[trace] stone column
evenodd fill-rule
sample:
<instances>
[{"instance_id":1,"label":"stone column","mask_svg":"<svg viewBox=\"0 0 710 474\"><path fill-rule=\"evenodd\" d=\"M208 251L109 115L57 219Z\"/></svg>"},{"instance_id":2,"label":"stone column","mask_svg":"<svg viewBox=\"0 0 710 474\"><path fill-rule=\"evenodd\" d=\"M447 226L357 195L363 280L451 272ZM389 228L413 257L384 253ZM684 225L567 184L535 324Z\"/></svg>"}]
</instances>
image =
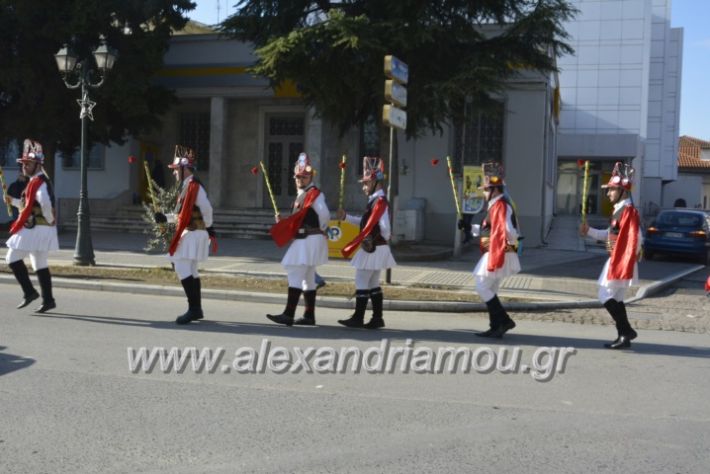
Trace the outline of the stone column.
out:
<instances>
[{"instance_id":1,"label":"stone column","mask_svg":"<svg viewBox=\"0 0 710 474\"><path fill-rule=\"evenodd\" d=\"M322 119L316 116L315 111L311 108L306 111L305 132L305 151L311 159L312 165L317 171L316 182L320 188L323 184L322 178L324 170L323 167L323 124Z\"/></svg>"},{"instance_id":2,"label":"stone column","mask_svg":"<svg viewBox=\"0 0 710 474\"><path fill-rule=\"evenodd\" d=\"M216 208L223 206L225 203L225 178L227 174L226 149L227 113L225 97L211 97L210 112L210 158L209 181L209 194L212 205Z\"/></svg>"}]
</instances>

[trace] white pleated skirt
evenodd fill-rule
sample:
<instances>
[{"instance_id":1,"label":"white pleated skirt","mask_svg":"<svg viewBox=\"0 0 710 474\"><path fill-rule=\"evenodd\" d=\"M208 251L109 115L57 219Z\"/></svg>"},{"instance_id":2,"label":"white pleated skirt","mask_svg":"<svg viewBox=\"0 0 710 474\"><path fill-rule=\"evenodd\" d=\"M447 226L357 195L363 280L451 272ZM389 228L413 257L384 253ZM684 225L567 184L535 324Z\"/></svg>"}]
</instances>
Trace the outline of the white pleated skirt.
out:
<instances>
[{"instance_id":1,"label":"white pleated skirt","mask_svg":"<svg viewBox=\"0 0 710 474\"><path fill-rule=\"evenodd\" d=\"M192 231L184 230L174 256L167 255L171 261L180 260L195 260L199 262L207 260L210 248L210 241L209 236L206 230L196 230Z\"/></svg>"},{"instance_id":2,"label":"white pleated skirt","mask_svg":"<svg viewBox=\"0 0 710 474\"><path fill-rule=\"evenodd\" d=\"M328 250L326 236L319 234L310 235L303 239L294 239L291 243L281 262L282 266L297 266L301 265L308 266L316 266L328 263Z\"/></svg>"},{"instance_id":3,"label":"white pleated skirt","mask_svg":"<svg viewBox=\"0 0 710 474\"><path fill-rule=\"evenodd\" d=\"M610 259L607 259L600 275L597 282L599 286L610 288L626 288L638 284L638 265L637 262L634 266L634 270L632 279L616 280L608 280L607 276L610 263Z\"/></svg>"},{"instance_id":4,"label":"white pleated skirt","mask_svg":"<svg viewBox=\"0 0 710 474\"><path fill-rule=\"evenodd\" d=\"M519 273L521 269L519 259L517 253L513 252L506 252L503 266L500 268L490 273L487 269L490 252L485 252L477 264L473 271L474 277L481 277L504 278Z\"/></svg>"},{"instance_id":5,"label":"white pleated skirt","mask_svg":"<svg viewBox=\"0 0 710 474\"><path fill-rule=\"evenodd\" d=\"M381 270L395 267L396 263L391 252L389 245L380 245L375 247L375 251L371 253L366 252L361 248L358 249L351 261L351 266L360 270Z\"/></svg>"},{"instance_id":6,"label":"white pleated skirt","mask_svg":"<svg viewBox=\"0 0 710 474\"><path fill-rule=\"evenodd\" d=\"M6 243L7 247L13 249L33 252L34 251L55 251L59 249L57 230L56 226L37 225L31 229L23 228L9 238Z\"/></svg>"}]
</instances>

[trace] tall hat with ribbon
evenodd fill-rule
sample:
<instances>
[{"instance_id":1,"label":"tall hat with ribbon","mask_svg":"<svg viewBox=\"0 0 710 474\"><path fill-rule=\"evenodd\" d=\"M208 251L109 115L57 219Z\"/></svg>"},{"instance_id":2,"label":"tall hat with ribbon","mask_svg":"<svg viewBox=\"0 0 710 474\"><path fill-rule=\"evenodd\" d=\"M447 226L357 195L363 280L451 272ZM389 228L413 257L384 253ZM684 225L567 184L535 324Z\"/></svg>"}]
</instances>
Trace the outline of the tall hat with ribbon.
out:
<instances>
[{"instance_id":1,"label":"tall hat with ribbon","mask_svg":"<svg viewBox=\"0 0 710 474\"><path fill-rule=\"evenodd\" d=\"M628 191L630 191L632 186L633 177L635 170L631 165L620 162L616 162L609 182L605 185L600 186L603 188L618 187Z\"/></svg>"},{"instance_id":2,"label":"tall hat with ribbon","mask_svg":"<svg viewBox=\"0 0 710 474\"><path fill-rule=\"evenodd\" d=\"M483 182L479 188L480 189L484 189L494 187L500 187L505 186L504 177L504 169L501 163L497 162L488 162L482 164Z\"/></svg>"},{"instance_id":3,"label":"tall hat with ribbon","mask_svg":"<svg viewBox=\"0 0 710 474\"><path fill-rule=\"evenodd\" d=\"M175 149L174 158L172 163L168 165L169 168L176 169L181 167L185 167L193 169L196 167L196 157L194 152L191 148L179 145L176 145Z\"/></svg>"},{"instance_id":4,"label":"tall hat with ribbon","mask_svg":"<svg viewBox=\"0 0 710 474\"><path fill-rule=\"evenodd\" d=\"M294 171L294 177L305 177L314 176L316 172L311 163L310 159L306 153L300 153L295 164Z\"/></svg>"},{"instance_id":5,"label":"tall hat with ribbon","mask_svg":"<svg viewBox=\"0 0 710 474\"><path fill-rule=\"evenodd\" d=\"M385 177L385 167L384 162L381 158L377 157L373 157L365 156L363 159L363 178L358 182L384 181Z\"/></svg>"},{"instance_id":6,"label":"tall hat with ribbon","mask_svg":"<svg viewBox=\"0 0 710 474\"><path fill-rule=\"evenodd\" d=\"M43 165L44 161L44 157L42 145L38 142L28 138L24 140L22 156L16 160L18 163L29 162L35 162L39 164L39 165Z\"/></svg>"}]
</instances>

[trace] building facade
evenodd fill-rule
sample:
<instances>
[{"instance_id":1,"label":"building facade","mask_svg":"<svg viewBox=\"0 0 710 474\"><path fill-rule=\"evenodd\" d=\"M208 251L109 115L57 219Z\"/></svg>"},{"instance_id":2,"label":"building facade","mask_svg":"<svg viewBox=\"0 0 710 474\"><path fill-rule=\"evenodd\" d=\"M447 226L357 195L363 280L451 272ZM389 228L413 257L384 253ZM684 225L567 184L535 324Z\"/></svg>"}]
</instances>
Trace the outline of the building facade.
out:
<instances>
[{"instance_id":1,"label":"building facade","mask_svg":"<svg viewBox=\"0 0 710 474\"><path fill-rule=\"evenodd\" d=\"M573 5L581 11L574 20L565 25L576 53L559 59L562 106L559 131L557 177L555 212L565 214L579 213L582 179L577 160L591 160L591 182L588 206L592 214L609 215L611 209L598 188L609 179L614 161L632 162L636 170L634 201L647 214L663 203L663 187L677 178L677 138L679 134L679 120L683 33L681 28L670 28L671 0L572 0Z\"/></svg>"}]
</instances>

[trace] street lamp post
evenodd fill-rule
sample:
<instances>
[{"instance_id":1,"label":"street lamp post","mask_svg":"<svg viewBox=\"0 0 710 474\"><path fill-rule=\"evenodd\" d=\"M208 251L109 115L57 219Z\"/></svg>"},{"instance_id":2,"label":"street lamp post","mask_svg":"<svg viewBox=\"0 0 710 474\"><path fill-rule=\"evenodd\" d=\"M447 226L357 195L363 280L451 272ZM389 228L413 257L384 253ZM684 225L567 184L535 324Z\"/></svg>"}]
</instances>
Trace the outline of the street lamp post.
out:
<instances>
[{"instance_id":1,"label":"street lamp post","mask_svg":"<svg viewBox=\"0 0 710 474\"><path fill-rule=\"evenodd\" d=\"M87 117L93 121L92 109L97 104L89 99L89 88L99 88L103 83L106 75L112 68L117 55L103 43L92 53L96 64L95 70L90 63L91 58L87 57L80 61L70 48L66 45L55 54L55 59L65 85L70 89L76 89L81 88L81 99L77 100L80 107L81 133L80 160L80 172L81 178L79 204L77 215L77 233L74 258L74 263L81 266L96 265L91 237L87 180L88 156L88 128Z\"/></svg>"}]
</instances>

